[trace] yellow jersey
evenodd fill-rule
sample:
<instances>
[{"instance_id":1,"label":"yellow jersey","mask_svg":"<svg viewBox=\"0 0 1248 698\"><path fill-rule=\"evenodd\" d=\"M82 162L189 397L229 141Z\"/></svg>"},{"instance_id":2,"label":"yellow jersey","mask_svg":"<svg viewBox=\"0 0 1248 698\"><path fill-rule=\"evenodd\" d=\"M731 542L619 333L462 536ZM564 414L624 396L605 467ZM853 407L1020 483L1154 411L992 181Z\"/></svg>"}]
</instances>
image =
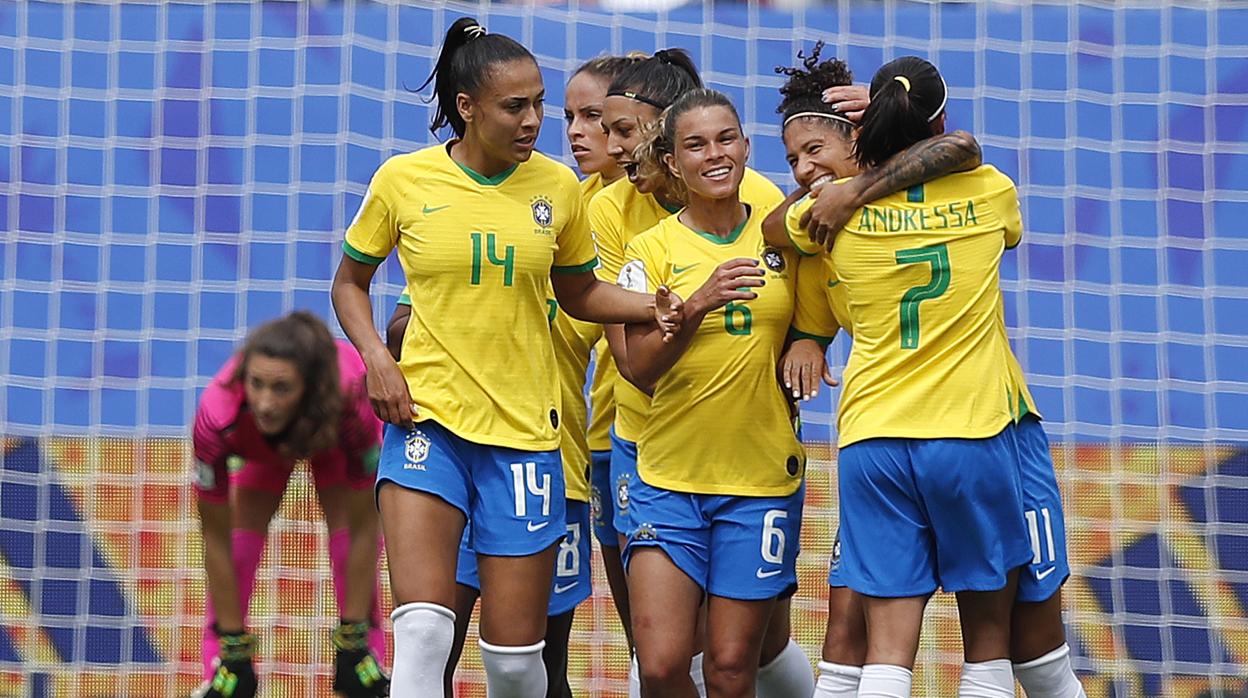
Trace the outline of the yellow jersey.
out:
<instances>
[{"instance_id":1,"label":"yellow jersey","mask_svg":"<svg viewBox=\"0 0 1248 698\"><path fill-rule=\"evenodd\" d=\"M650 228L679 210L664 208L652 194L641 194L628 179L622 179L607 186L592 199L589 206L590 227L598 247L601 264L597 271L600 279L612 283L616 283L624 262L626 245L638 234ZM603 361L614 385L616 409L614 426L617 436L627 441L637 442L645 426L649 397L630 383L620 378L612 356L608 350ZM783 193L761 174L746 168L740 190L740 199L756 211L768 212L784 199Z\"/></svg>"},{"instance_id":2,"label":"yellow jersey","mask_svg":"<svg viewBox=\"0 0 1248 698\"><path fill-rule=\"evenodd\" d=\"M1004 331L999 265L1004 249L1018 245L1023 230L1014 182L989 165L971 171L949 175L878 200L856 211L837 239L831 256L834 272L847 294L854 338L838 414L839 445L843 447L868 438L987 438L1000 432L1016 415L1017 379L1011 377L1010 350ZM815 248L794 224L810 206L809 198L791 207L787 219L794 242L810 252Z\"/></svg>"},{"instance_id":3,"label":"yellow jersey","mask_svg":"<svg viewBox=\"0 0 1248 698\"><path fill-rule=\"evenodd\" d=\"M590 410L588 430L588 446L592 452L610 451L609 429L615 418L614 389L614 376L618 376L605 337L600 337L594 346L595 356L595 368L590 393ZM581 181L582 197L587 206L594 196L607 186L600 173L595 173Z\"/></svg>"},{"instance_id":4,"label":"yellow jersey","mask_svg":"<svg viewBox=\"0 0 1248 698\"><path fill-rule=\"evenodd\" d=\"M797 275L796 303L791 334L796 337L814 339L825 347L834 339L837 331L843 329L852 336L852 325L848 310L848 298L844 288L836 277L829 258L825 255L800 256Z\"/></svg>"},{"instance_id":5,"label":"yellow jersey","mask_svg":"<svg viewBox=\"0 0 1248 698\"><path fill-rule=\"evenodd\" d=\"M390 158L376 172L343 244L345 253L362 263L379 264L396 247L411 297L412 314L405 333L400 366L417 409L416 421L434 420L460 437L476 443L534 451L552 450L559 446L560 391L546 312L550 273L590 271L597 263L577 178L569 168L540 154L488 179L452 160L447 143Z\"/></svg>"},{"instance_id":6,"label":"yellow jersey","mask_svg":"<svg viewBox=\"0 0 1248 698\"><path fill-rule=\"evenodd\" d=\"M648 484L673 491L734 496L785 496L797 491L804 475L805 455L790 418L789 406L777 378L777 367L793 315L798 256L794 252L766 246L760 227L769 210L753 207L747 220L726 238L698 232L671 216L629 242L621 281L636 290L652 291L664 284L686 299L702 286L721 263L737 257L758 258L765 267L766 286L755 288L757 299L730 303L704 317L684 353L655 385L645 428L638 442L638 476Z\"/></svg>"}]
</instances>

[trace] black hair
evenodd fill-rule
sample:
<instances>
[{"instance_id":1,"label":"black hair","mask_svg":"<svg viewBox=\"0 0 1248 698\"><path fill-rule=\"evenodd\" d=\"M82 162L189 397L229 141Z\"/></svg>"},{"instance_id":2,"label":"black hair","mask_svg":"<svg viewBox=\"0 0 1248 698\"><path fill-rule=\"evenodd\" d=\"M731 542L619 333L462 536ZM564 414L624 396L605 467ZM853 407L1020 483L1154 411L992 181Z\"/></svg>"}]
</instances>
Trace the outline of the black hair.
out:
<instances>
[{"instance_id":1,"label":"black hair","mask_svg":"<svg viewBox=\"0 0 1248 698\"><path fill-rule=\"evenodd\" d=\"M589 59L574 71L571 77L574 77L582 73L586 73L612 81L632 65L648 58L644 53L633 51L623 56L609 55L602 55Z\"/></svg>"},{"instance_id":2,"label":"black hair","mask_svg":"<svg viewBox=\"0 0 1248 698\"><path fill-rule=\"evenodd\" d=\"M447 31L433 71L419 89L424 90L432 81L437 105L430 127L435 136L440 129L449 125L458 138L463 136L466 124L457 109L456 99L459 92L475 96L491 75L491 70L495 64L525 59L536 62L531 52L513 39L501 34L490 34L472 17L461 17L454 22Z\"/></svg>"},{"instance_id":3,"label":"black hair","mask_svg":"<svg viewBox=\"0 0 1248 698\"><path fill-rule=\"evenodd\" d=\"M702 81L690 55L683 48L660 49L651 57L632 63L613 79L608 90L608 96L624 96L650 105L661 111L671 105L683 94L702 87Z\"/></svg>"},{"instance_id":4,"label":"black hair","mask_svg":"<svg viewBox=\"0 0 1248 698\"><path fill-rule=\"evenodd\" d=\"M893 155L916 143L934 135L933 123L944 110L947 98L947 87L936 67L922 58L907 56L884 65L875 73L870 88L870 103L865 111L854 149L854 156L862 167L871 167L883 162Z\"/></svg>"},{"instance_id":5,"label":"black hair","mask_svg":"<svg viewBox=\"0 0 1248 698\"><path fill-rule=\"evenodd\" d=\"M818 117L829 126L839 131L843 137L851 137L854 125L835 111L833 105L823 102L822 95L827 88L852 84L852 73L845 62L835 57L820 61L820 55L826 43L817 41L809 55L799 50L796 56L802 66L798 67L777 66L775 72L789 77L780 89L782 100L775 111L782 116L782 124L786 125L795 115L810 114L826 115L831 118Z\"/></svg>"}]
</instances>

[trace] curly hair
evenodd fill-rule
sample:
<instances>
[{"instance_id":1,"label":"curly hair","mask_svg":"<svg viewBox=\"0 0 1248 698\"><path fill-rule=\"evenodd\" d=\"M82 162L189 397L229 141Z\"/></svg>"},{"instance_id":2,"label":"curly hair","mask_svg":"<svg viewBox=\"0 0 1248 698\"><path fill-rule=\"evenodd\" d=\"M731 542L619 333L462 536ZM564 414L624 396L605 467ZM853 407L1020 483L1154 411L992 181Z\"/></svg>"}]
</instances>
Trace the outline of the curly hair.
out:
<instances>
[{"instance_id":1,"label":"curly hair","mask_svg":"<svg viewBox=\"0 0 1248 698\"><path fill-rule=\"evenodd\" d=\"M836 58L829 58L820 62L820 55L826 44L818 40L808 56L801 50L796 54L801 67L778 66L774 69L777 74L785 75L788 79L780 89L782 99L776 110L786 124L793 116L805 113L837 115L833 105L823 102L822 95L827 88L852 84L852 72L844 61ZM828 124L841 130L846 137L852 133L852 125L839 119L825 119Z\"/></svg>"},{"instance_id":2,"label":"curly hair","mask_svg":"<svg viewBox=\"0 0 1248 698\"><path fill-rule=\"evenodd\" d=\"M344 402L340 382L337 345L323 322L315 315L306 311L296 311L286 316L266 323L250 332L240 353L241 357L232 381L244 381L250 357L257 354L294 363L304 382L304 392L295 417L283 434L282 444L284 452L295 458L305 458L333 447L338 443L338 428Z\"/></svg>"},{"instance_id":3,"label":"curly hair","mask_svg":"<svg viewBox=\"0 0 1248 698\"><path fill-rule=\"evenodd\" d=\"M642 136L641 141L634 151L634 159L638 164L640 175L645 178L657 178L661 183L661 190L666 198L677 203L683 204L687 202L687 193L683 181L673 175L664 161L665 155L674 153L673 144L665 136L665 124L671 109L670 107L662 112L656 121L644 124L640 128Z\"/></svg>"}]
</instances>

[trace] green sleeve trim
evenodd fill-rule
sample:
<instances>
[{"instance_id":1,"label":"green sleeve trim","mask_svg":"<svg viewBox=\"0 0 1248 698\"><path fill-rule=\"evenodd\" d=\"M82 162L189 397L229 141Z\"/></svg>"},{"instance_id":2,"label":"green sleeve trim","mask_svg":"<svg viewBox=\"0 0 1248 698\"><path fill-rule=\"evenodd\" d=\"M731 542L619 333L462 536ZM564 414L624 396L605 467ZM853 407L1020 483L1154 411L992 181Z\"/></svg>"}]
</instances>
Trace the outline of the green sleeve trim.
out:
<instances>
[{"instance_id":1,"label":"green sleeve trim","mask_svg":"<svg viewBox=\"0 0 1248 698\"><path fill-rule=\"evenodd\" d=\"M412 304L410 295L406 292L402 292L397 300L396 305L409 306L409 308Z\"/></svg>"},{"instance_id":2,"label":"green sleeve trim","mask_svg":"<svg viewBox=\"0 0 1248 698\"><path fill-rule=\"evenodd\" d=\"M807 339L815 341L824 349L832 342L834 338L817 335L803 332L795 328L791 327L789 331L790 337L794 339Z\"/></svg>"},{"instance_id":3,"label":"green sleeve trim","mask_svg":"<svg viewBox=\"0 0 1248 698\"><path fill-rule=\"evenodd\" d=\"M553 265L551 268L552 272L563 274L575 274L587 272L594 270L599 264L599 260L597 256L580 265L565 266Z\"/></svg>"},{"instance_id":4,"label":"green sleeve trim","mask_svg":"<svg viewBox=\"0 0 1248 698\"><path fill-rule=\"evenodd\" d=\"M1017 248L1021 242L1021 235L1019 241L1012 245L1005 245L1004 249L1007 250L1012 250Z\"/></svg>"},{"instance_id":5,"label":"green sleeve trim","mask_svg":"<svg viewBox=\"0 0 1248 698\"><path fill-rule=\"evenodd\" d=\"M814 257L817 253L805 252L794 237L786 222L785 229L786 235L790 241L792 247L797 254L802 257Z\"/></svg>"},{"instance_id":6,"label":"green sleeve trim","mask_svg":"<svg viewBox=\"0 0 1248 698\"><path fill-rule=\"evenodd\" d=\"M348 242L344 240L342 247L344 254L356 261L365 264L376 266L385 261L385 257L378 257L366 254L351 246Z\"/></svg>"}]
</instances>

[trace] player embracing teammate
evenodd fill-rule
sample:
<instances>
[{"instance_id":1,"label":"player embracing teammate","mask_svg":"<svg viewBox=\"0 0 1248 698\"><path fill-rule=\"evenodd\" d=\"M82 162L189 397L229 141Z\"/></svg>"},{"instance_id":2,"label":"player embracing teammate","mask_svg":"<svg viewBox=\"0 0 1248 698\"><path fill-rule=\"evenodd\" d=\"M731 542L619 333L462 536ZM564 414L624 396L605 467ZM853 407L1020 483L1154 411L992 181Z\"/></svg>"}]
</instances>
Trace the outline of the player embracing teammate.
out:
<instances>
[{"instance_id":1,"label":"player embracing teammate","mask_svg":"<svg viewBox=\"0 0 1248 698\"><path fill-rule=\"evenodd\" d=\"M1038 412L1006 338L998 267L1023 232L1013 182L978 159L978 146L965 134L943 134L948 87L934 66L914 56L891 62L874 75L867 106L843 63L812 58L787 73L782 132L799 191L788 198L747 166L750 144L734 104L722 93L704 89L691 60L681 50L588 63L567 87L568 136L586 181L534 150L546 98L541 73L527 48L464 17L449 27L431 79L438 104L432 130L453 130L451 141L391 158L378 169L347 235L332 292L335 309L366 378L361 392L385 425L374 490L395 593L393 696L446 696L467 613L481 597L481 651L491 697L571 696L564 672L572 608L585 597L590 500L600 542L622 544L623 571L606 555L620 614L636 652L642 696L908 696L925 603L937 589L957 594L966 650L960 696L1012 696L1016 677L1031 697L1079 697L1060 622L1060 587L1067 576L1061 503ZM813 395L827 372L823 349L842 327L854 338L838 416L840 531L831 584L829 628L817 687L806 657L789 637L788 600L794 591L806 468L793 401ZM392 352L374 331L368 291L375 268L396 250L407 280L408 319L393 322ZM353 658L370 658L367 621L343 621ZM600 366L593 415L578 403L595 346ZM223 659L247 638L219 627ZM586 435L591 420L604 425L615 411L612 437ZM242 628L240 611L227 605L228 626Z\"/></svg>"}]
</instances>

